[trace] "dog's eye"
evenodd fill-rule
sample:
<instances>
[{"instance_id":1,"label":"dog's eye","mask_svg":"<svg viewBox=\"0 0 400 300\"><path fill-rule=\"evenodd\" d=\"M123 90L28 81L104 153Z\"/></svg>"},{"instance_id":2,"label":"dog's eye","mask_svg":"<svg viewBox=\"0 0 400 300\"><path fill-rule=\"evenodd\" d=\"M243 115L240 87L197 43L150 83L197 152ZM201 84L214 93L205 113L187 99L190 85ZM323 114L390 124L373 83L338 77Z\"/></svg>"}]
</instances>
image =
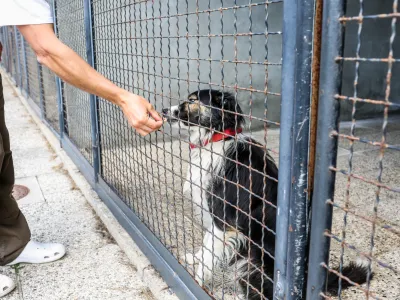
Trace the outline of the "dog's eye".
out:
<instances>
[{"instance_id":1,"label":"dog's eye","mask_svg":"<svg viewBox=\"0 0 400 300\"><path fill-rule=\"evenodd\" d=\"M188 102L193 103L196 101L194 99L190 99L189 97Z\"/></svg>"}]
</instances>

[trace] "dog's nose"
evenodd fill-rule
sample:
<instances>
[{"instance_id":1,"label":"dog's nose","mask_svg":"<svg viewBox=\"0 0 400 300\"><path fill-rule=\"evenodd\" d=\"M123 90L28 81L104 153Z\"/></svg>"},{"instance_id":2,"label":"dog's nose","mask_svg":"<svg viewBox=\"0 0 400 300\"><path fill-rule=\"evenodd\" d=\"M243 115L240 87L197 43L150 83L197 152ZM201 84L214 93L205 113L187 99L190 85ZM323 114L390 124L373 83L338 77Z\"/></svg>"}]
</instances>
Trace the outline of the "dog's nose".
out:
<instances>
[{"instance_id":1,"label":"dog's nose","mask_svg":"<svg viewBox=\"0 0 400 300\"><path fill-rule=\"evenodd\" d=\"M169 110L167 107L166 109L162 109L163 116L164 115L168 115L169 111Z\"/></svg>"}]
</instances>

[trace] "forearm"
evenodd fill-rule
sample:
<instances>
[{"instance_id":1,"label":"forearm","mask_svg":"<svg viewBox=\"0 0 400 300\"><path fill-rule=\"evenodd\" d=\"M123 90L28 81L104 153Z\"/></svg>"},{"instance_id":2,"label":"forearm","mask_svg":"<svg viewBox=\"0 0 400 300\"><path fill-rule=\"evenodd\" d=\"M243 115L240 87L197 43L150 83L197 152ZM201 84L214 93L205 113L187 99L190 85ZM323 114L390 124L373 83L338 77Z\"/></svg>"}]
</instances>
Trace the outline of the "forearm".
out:
<instances>
[{"instance_id":1,"label":"forearm","mask_svg":"<svg viewBox=\"0 0 400 300\"><path fill-rule=\"evenodd\" d=\"M103 98L107 99L115 104L120 105L126 91L118 87L96 71L72 50L60 42L59 43L60 45L56 48L50 51L44 56L38 56L39 62L46 66L54 72L66 82L76 87Z\"/></svg>"},{"instance_id":2,"label":"forearm","mask_svg":"<svg viewBox=\"0 0 400 300\"><path fill-rule=\"evenodd\" d=\"M60 41L54 34L53 29L51 24L45 24L41 25L27 25L18 27L21 32L36 54L39 62L46 66L66 82L78 88L101 97L121 106L127 97L128 92L118 87L95 70L72 50Z\"/></svg>"},{"instance_id":3,"label":"forearm","mask_svg":"<svg viewBox=\"0 0 400 300\"><path fill-rule=\"evenodd\" d=\"M152 132L162 126L162 119L151 104L147 100L140 96L131 93L118 87L91 67L72 50L61 42L55 35L53 29L52 24L40 24L36 25L29 25L17 26L24 37L28 42L36 54L39 62L45 65L65 81L74 86L108 100L120 106L130 124L143 136Z\"/></svg>"}]
</instances>

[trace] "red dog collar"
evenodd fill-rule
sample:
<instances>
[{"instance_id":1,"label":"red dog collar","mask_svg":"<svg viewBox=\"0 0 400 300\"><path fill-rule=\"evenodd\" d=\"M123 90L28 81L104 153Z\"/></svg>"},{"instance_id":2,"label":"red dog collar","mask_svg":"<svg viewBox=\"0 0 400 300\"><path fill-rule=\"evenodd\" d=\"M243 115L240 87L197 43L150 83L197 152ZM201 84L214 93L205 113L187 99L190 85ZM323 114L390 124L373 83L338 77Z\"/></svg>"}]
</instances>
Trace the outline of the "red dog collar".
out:
<instances>
[{"instance_id":1,"label":"red dog collar","mask_svg":"<svg viewBox=\"0 0 400 300\"><path fill-rule=\"evenodd\" d=\"M205 141L203 145L202 144L203 147L212 142L217 142L226 139L230 137L233 137L238 134L242 132L242 128L237 128L236 130L232 128L228 128L223 131L223 133L214 133L211 138L211 139ZM200 147L200 146L190 143L190 149L192 149Z\"/></svg>"}]
</instances>

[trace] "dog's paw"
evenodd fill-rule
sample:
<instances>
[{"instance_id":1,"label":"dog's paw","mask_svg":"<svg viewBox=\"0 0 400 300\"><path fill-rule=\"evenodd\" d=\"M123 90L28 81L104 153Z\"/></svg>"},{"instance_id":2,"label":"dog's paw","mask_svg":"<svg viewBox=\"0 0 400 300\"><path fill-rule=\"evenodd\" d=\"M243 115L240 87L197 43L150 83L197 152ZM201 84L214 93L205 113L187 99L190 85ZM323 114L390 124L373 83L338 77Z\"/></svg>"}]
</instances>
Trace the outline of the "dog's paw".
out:
<instances>
[{"instance_id":1,"label":"dog's paw","mask_svg":"<svg viewBox=\"0 0 400 300\"><path fill-rule=\"evenodd\" d=\"M196 262L195 255L191 253L186 253L183 258L182 260L187 264L192 265L194 265Z\"/></svg>"},{"instance_id":2,"label":"dog's paw","mask_svg":"<svg viewBox=\"0 0 400 300\"><path fill-rule=\"evenodd\" d=\"M204 269L202 264L200 264L197 268L195 279L198 283L200 286L204 286L211 281L212 277L212 272L205 266L204 265Z\"/></svg>"}]
</instances>

